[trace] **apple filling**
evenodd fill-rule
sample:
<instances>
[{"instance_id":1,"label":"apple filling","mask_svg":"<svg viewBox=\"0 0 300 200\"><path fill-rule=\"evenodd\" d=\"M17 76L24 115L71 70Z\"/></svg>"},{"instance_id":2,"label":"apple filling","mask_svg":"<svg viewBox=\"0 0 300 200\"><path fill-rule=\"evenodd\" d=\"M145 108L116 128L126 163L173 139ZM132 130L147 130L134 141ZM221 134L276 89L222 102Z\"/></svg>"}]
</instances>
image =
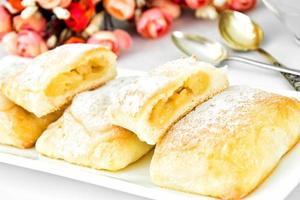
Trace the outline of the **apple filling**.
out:
<instances>
[{"instance_id":1,"label":"apple filling","mask_svg":"<svg viewBox=\"0 0 300 200\"><path fill-rule=\"evenodd\" d=\"M209 85L209 75L203 72L199 72L199 73L193 75L186 80L183 85L174 92L169 98L160 100L153 108L153 109L150 116L149 121L153 126L159 127L163 126L176 112L186 104L188 104L195 96L200 95L206 91Z\"/></svg>"},{"instance_id":2,"label":"apple filling","mask_svg":"<svg viewBox=\"0 0 300 200\"><path fill-rule=\"evenodd\" d=\"M59 96L64 94L69 91L75 90L77 88L82 84L86 82L95 80L101 77L104 72L106 68L103 62L101 63L92 60L87 64L83 64L71 70L71 71L60 74L51 81L46 90L45 93L48 96Z\"/></svg>"}]
</instances>

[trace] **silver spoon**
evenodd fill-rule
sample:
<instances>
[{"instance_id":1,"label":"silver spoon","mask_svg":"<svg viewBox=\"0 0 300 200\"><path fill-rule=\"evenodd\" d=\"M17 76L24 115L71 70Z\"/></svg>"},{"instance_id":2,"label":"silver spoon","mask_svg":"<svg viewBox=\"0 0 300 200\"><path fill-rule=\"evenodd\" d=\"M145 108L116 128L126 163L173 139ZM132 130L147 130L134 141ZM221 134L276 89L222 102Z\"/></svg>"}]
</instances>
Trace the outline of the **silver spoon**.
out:
<instances>
[{"instance_id":1,"label":"silver spoon","mask_svg":"<svg viewBox=\"0 0 300 200\"><path fill-rule=\"evenodd\" d=\"M254 60L237 56L232 56L228 55L227 49L219 43L205 38L198 35L190 34L185 34L179 31L172 32L172 40L177 47L184 53L189 56L195 55L199 59L216 65L216 67L223 67L220 63L227 61L237 61L243 63L252 65L261 68L273 70L292 74L296 75L300 75L300 70L298 70L286 67L280 67L268 64Z\"/></svg>"},{"instance_id":2,"label":"silver spoon","mask_svg":"<svg viewBox=\"0 0 300 200\"><path fill-rule=\"evenodd\" d=\"M233 49L237 51L246 51L244 52L252 51L256 51L265 57L271 63L276 66L282 67L283 65L278 62L272 55L260 47L262 42L264 38L264 34L262 29L256 22L252 21L250 17L242 13L235 11L230 11L228 10L221 13L219 21L219 31L226 44ZM300 91L300 77L285 73L281 73L297 91Z\"/></svg>"}]
</instances>

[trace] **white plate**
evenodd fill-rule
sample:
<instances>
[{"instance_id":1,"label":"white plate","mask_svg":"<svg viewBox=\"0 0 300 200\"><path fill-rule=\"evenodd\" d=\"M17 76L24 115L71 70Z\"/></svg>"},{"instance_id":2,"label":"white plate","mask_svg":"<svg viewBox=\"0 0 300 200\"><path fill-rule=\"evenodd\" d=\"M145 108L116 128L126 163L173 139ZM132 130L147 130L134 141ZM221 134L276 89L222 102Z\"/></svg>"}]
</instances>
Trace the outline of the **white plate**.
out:
<instances>
[{"instance_id":1,"label":"white plate","mask_svg":"<svg viewBox=\"0 0 300 200\"><path fill-rule=\"evenodd\" d=\"M208 197L186 193L160 188L151 183L149 175L149 165L151 158L152 152L147 155L142 159L119 172L110 172L92 169L75 165L59 160L54 160L41 156L39 156L35 149L23 150L5 146L0 146L0 162L44 172L85 182L121 191L128 193L153 199L161 199L184 200L189 199L206 200L213 199ZM300 156L300 145L296 145L282 160L279 165L269 177L253 192L244 199L250 200L275 199L284 199L296 186L300 181L300 164L299 160ZM300 93L291 91L274 91L274 92L293 97L300 99ZM143 72L128 70L119 70L121 76L136 75L143 73Z\"/></svg>"}]
</instances>

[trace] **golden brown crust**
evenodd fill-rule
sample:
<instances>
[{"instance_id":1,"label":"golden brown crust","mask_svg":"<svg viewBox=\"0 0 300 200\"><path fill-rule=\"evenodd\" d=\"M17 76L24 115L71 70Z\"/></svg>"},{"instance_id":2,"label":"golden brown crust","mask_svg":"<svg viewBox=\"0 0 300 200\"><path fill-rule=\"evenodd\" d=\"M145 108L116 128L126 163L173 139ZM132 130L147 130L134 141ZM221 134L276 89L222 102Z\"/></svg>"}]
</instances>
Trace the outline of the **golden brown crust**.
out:
<instances>
[{"instance_id":1,"label":"golden brown crust","mask_svg":"<svg viewBox=\"0 0 300 200\"><path fill-rule=\"evenodd\" d=\"M17 147L22 148L29 148L33 146L40 135L46 128L48 125L50 123L57 119L62 113L61 111L56 112L41 118L39 118L25 110L8 99L0 92L0 143ZM8 76L13 76L20 71L22 71L31 60L15 56L8 56L1 59L0 64L0 84L2 84Z\"/></svg>"},{"instance_id":2,"label":"golden brown crust","mask_svg":"<svg viewBox=\"0 0 300 200\"><path fill-rule=\"evenodd\" d=\"M22 148L29 148L33 147L36 141L49 124L57 119L62 115L62 111L57 111L41 118L39 118L20 107L15 105L8 110L0 112L0 143L17 147Z\"/></svg>"},{"instance_id":3,"label":"golden brown crust","mask_svg":"<svg viewBox=\"0 0 300 200\"><path fill-rule=\"evenodd\" d=\"M286 152L296 144L300 136L300 103L296 100L250 88L244 87L232 87L201 105L182 119L173 127L168 132L157 145L151 165L151 175L153 182L161 186L216 197L227 199L239 199L247 195L259 185L272 171Z\"/></svg>"}]
</instances>

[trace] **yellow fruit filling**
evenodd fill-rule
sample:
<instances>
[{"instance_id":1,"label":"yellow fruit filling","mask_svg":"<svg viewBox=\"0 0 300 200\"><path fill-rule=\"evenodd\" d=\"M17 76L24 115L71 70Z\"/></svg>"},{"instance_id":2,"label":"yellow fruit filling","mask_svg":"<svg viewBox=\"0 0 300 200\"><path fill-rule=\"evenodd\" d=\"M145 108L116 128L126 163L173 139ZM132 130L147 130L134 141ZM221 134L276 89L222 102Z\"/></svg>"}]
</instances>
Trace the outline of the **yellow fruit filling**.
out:
<instances>
[{"instance_id":1,"label":"yellow fruit filling","mask_svg":"<svg viewBox=\"0 0 300 200\"><path fill-rule=\"evenodd\" d=\"M203 72L198 72L187 79L182 86L175 91L169 98L160 100L153 108L153 109L150 116L149 121L153 126L159 127L163 126L178 110L180 108L191 101L191 99L197 95L200 95L206 91L210 83L209 75Z\"/></svg>"},{"instance_id":2,"label":"yellow fruit filling","mask_svg":"<svg viewBox=\"0 0 300 200\"><path fill-rule=\"evenodd\" d=\"M105 61L99 62L99 60L96 61L91 59L89 62L82 64L68 72L65 72L61 74L54 78L48 86L45 92L46 96L59 96L64 94L69 91L75 90L77 88L82 84L86 82L95 80L101 77L104 72L106 68Z\"/></svg>"}]
</instances>

